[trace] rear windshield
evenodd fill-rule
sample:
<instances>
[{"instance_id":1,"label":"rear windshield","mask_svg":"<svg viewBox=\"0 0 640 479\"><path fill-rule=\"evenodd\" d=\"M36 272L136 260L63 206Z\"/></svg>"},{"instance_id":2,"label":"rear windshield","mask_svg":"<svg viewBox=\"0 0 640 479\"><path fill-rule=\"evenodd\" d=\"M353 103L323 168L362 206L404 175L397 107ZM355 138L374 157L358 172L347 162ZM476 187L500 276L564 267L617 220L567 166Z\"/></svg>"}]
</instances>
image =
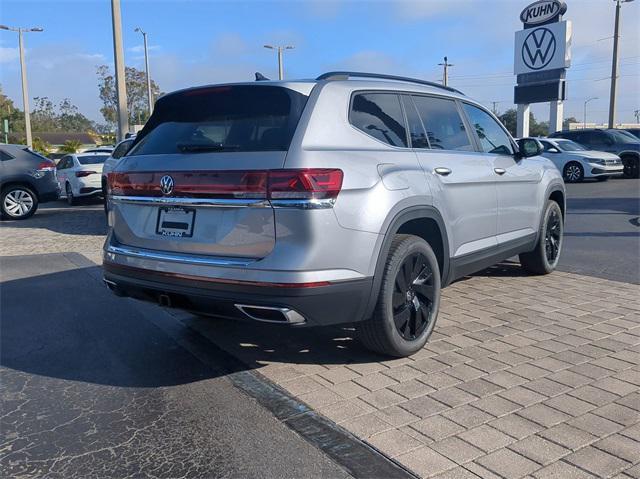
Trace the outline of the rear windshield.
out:
<instances>
[{"instance_id":1,"label":"rear windshield","mask_svg":"<svg viewBox=\"0 0 640 479\"><path fill-rule=\"evenodd\" d=\"M163 97L157 103L153 114L137 138L130 155L169 154L173 153L279 151L287 151L307 99L305 95L282 87L268 86L237 85L193 89Z\"/></svg>"},{"instance_id":2,"label":"rear windshield","mask_svg":"<svg viewBox=\"0 0 640 479\"><path fill-rule=\"evenodd\" d=\"M78 156L77 158L80 164L83 165L101 164L105 162L109 155L86 155L82 156Z\"/></svg>"}]
</instances>

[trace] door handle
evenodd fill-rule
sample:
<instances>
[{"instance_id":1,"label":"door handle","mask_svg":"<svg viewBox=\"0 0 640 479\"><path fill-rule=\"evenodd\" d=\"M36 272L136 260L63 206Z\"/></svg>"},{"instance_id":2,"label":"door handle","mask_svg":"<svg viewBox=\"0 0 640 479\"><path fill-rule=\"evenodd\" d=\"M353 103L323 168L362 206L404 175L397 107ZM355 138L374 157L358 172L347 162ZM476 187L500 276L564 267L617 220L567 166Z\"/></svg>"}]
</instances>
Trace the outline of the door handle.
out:
<instances>
[{"instance_id":1,"label":"door handle","mask_svg":"<svg viewBox=\"0 0 640 479\"><path fill-rule=\"evenodd\" d=\"M503 168L494 168L494 172L499 175L502 175L506 173L506 170Z\"/></svg>"},{"instance_id":2,"label":"door handle","mask_svg":"<svg viewBox=\"0 0 640 479\"><path fill-rule=\"evenodd\" d=\"M442 176L446 176L450 174L452 171L448 168L442 167L438 167L434 169L434 171L435 173Z\"/></svg>"}]
</instances>

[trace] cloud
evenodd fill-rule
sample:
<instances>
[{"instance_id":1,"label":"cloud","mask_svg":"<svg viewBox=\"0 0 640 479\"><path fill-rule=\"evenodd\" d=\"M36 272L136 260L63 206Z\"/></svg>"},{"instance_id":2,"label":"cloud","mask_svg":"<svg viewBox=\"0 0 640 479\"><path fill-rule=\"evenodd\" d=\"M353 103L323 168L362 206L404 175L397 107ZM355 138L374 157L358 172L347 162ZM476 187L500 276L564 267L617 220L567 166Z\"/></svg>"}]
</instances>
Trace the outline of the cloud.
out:
<instances>
[{"instance_id":1,"label":"cloud","mask_svg":"<svg viewBox=\"0 0 640 479\"><path fill-rule=\"evenodd\" d=\"M133 47L128 48L127 51L134 53L143 53L144 51L144 46L142 43L141 45L137 45ZM148 45L147 49L149 50L147 51L155 51L160 50L161 47L158 45Z\"/></svg>"},{"instance_id":2,"label":"cloud","mask_svg":"<svg viewBox=\"0 0 640 479\"><path fill-rule=\"evenodd\" d=\"M0 63L6 63L16 61L19 57L19 53L18 48L4 47L0 47Z\"/></svg>"}]
</instances>

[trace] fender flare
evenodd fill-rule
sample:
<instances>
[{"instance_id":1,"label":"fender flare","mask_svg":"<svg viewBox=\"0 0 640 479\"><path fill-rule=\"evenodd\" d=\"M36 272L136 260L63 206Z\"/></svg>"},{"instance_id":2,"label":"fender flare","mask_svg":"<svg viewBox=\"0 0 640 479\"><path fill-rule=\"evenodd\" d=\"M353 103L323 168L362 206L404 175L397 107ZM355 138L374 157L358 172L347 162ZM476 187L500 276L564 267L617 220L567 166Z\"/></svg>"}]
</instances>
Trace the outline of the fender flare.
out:
<instances>
[{"instance_id":1,"label":"fender flare","mask_svg":"<svg viewBox=\"0 0 640 479\"><path fill-rule=\"evenodd\" d=\"M365 311L365 319L371 317L376 304L381 286L385 263L394 237L397 232L404 223L416 219L429 219L433 220L437 223L440 230L443 247L443 267L441 273L442 279L441 283L443 287L448 284L450 273L450 259L448 238L445 224L439 211L434 206L414 206L404 209L396 214L388 224L376 263L371 290Z\"/></svg>"}]
</instances>

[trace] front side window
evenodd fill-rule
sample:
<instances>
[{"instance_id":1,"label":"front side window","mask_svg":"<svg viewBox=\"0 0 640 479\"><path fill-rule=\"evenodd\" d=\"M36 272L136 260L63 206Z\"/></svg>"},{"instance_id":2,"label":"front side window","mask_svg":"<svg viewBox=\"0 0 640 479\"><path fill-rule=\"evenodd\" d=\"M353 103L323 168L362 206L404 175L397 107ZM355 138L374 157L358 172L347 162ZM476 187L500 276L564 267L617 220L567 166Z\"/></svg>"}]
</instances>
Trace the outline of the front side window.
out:
<instances>
[{"instance_id":1,"label":"front side window","mask_svg":"<svg viewBox=\"0 0 640 479\"><path fill-rule=\"evenodd\" d=\"M563 139L564 140L557 140L556 142L560 148L561 150L569 152L576 151L582 151L586 150L583 146L571 140L567 140Z\"/></svg>"},{"instance_id":2,"label":"front side window","mask_svg":"<svg viewBox=\"0 0 640 479\"><path fill-rule=\"evenodd\" d=\"M464 103L463 107L480 141L480 144L483 152L492 154L509 155L513 155L514 153L510 138L505 131L493 117L483 110L474 106Z\"/></svg>"},{"instance_id":3,"label":"front side window","mask_svg":"<svg viewBox=\"0 0 640 479\"><path fill-rule=\"evenodd\" d=\"M354 95L350 113L350 123L358 129L379 140L390 145L400 147L407 147L407 137L404 119L398 95L390 93L363 93Z\"/></svg>"},{"instance_id":4,"label":"front side window","mask_svg":"<svg viewBox=\"0 0 640 479\"><path fill-rule=\"evenodd\" d=\"M471 142L455 102L451 100L436 97L418 96L414 96L413 98L425 128L430 146L433 149L453 150L464 151L472 151L473 149Z\"/></svg>"},{"instance_id":5,"label":"front side window","mask_svg":"<svg viewBox=\"0 0 640 479\"><path fill-rule=\"evenodd\" d=\"M550 151L548 150L556 147L552 144L546 141L541 140L540 143L542 144L544 152L545 151Z\"/></svg>"},{"instance_id":6,"label":"front side window","mask_svg":"<svg viewBox=\"0 0 640 479\"><path fill-rule=\"evenodd\" d=\"M118 159L125 155L129 150L133 141L134 140L125 140L118 145L113 152L111 156L115 159Z\"/></svg>"},{"instance_id":7,"label":"front side window","mask_svg":"<svg viewBox=\"0 0 640 479\"><path fill-rule=\"evenodd\" d=\"M70 167L70 160L71 158L67 156L64 156L59 162L57 166L57 168L58 170L65 169Z\"/></svg>"}]
</instances>

